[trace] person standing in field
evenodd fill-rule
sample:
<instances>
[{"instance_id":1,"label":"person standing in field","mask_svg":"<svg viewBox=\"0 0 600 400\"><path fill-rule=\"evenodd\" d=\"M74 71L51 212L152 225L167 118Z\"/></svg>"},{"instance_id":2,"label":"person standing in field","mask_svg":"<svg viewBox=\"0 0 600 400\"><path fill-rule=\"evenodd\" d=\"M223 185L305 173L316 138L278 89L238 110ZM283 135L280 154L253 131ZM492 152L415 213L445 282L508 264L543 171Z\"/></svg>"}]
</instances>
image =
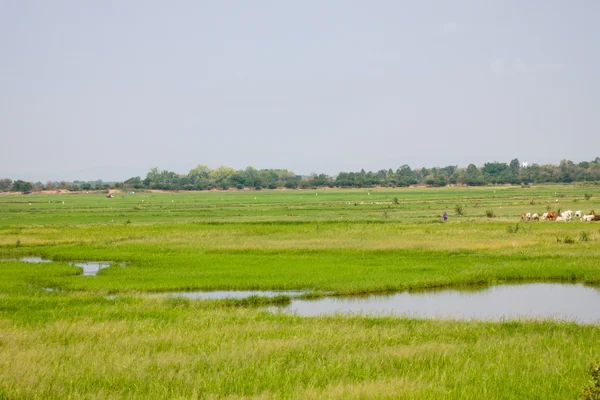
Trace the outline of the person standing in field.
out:
<instances>
[{"instance_id":1,"label":"person standing in field","mask_svg":"<svg viewBox=\"0 0 600 400\"><path fill-rule=\"evenodd\" d=\"M445 211L443 214L443 219L445 223L447 220L447 214Z\"/></svg>"}]
</instances>

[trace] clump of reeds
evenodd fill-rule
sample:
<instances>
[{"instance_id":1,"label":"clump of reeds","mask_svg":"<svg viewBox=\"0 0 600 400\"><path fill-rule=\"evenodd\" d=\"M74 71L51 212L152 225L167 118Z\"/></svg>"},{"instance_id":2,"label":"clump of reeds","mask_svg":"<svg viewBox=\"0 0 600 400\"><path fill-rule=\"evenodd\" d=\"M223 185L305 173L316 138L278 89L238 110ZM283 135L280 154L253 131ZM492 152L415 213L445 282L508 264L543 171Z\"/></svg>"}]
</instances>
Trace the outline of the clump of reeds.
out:
<instances>
[{"instance_id":1,"label":"clump of reeds","mask_svg":"<svg viewBox=\"0 0 600 400\"><path fill-rule=\"evenodd\" d=\"M576 243L575 242L575 239L567 235L563 237L562 238L557 236L556 241L557 239L557 243L572 244Z\"/></svg>"},{"instance_id":2,"label":"clump of reeds","mask_svg":"<svg viewBox=\"0 0 600 400\"><path fill-rule=\"evenodd\" d=\"M520 229L524 229L525 228L521 227L519 223L518 223L514 225L515 226L509 225L507 226L506 231L508 233L517 233Z\"/></svg>"},{"instance_id":3,"label":"clump of reeds","mask_svg":"<svg viewBox=\"0 0 600 400\"><path fill-rule=\"evenodd\" d=\"M582 231L579 236L579 241L584 242L586 242L590 240L590 236L589 236L588 232L584 231Z\"/></svg>"}]
</instances>

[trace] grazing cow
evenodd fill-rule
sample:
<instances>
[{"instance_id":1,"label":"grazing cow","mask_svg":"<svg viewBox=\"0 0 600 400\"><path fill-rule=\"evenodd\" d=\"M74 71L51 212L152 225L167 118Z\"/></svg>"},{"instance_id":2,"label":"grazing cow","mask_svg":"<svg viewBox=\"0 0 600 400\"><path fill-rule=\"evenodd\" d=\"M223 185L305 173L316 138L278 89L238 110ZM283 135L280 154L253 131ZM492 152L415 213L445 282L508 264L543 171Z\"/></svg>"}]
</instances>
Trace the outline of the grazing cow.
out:
<instances>
[{"instance_id":1,"label":"grazing cow","mask_svg":"<svg viewBox=\"0 0 600 400\"><path fill-rule=\"evenodd\" d=\"M575 213L575 218L580 218L582 217L582 213L581 210L577 210Z\"/></svg>"},{"instance_id":2,"label":"grazing cow","mask_svg":"<svg viewBox=\"0 0 600 400\"><path fill-rule=\"evenodd\" d=\"M600 221L600 215L594 215L594 217L593 221Z\"/></svg>"},{"instance_id":3,"label":"grazing cow","mask_svg":"<svg viewBox=\"0 0 600 400\"><path fill-rule=\"evenodd\" d=\"M543 220L546 220L548 217L548 212L544 212L546 213L543 213L541 218L539 219Z\"/></svg>"},{"instance_id":4,"label":"grazing cow","mask_svg":"<svg viewBox=\"0 0 600 400\"><path fill-rule=\"evenodd\" d=\"M531 218L531 213L526 213L526 219L528 222Z\"/></svg>"},{"instance_id":5,"label":"grazing cow","mask_svg":"<svg viewBox=\"0 0 600 400\"><path fill-rule=\"evenodd\" d=\"M572 219L572 210L568 210L563 212L562 211L561 216L567 221L568 221Z\"/></svg>"},{"instance_id":6,"label":"grazing cow","mask_svg":"<svg viewBox=\"0 0 600 400\"><path fill-rule=\"evenodd\" d=\"M557 216L557 213L554 211L552 211L547 213L547 219L552 221L556 220Z\"/></svg>"},{"instance_id":7,"label":"grazing cow","mask_svg":"<svg viewBox=\"0 0 600 400\"><path fill-rule=\"evenodd\" d=\"M537 213L535 213L531 216L531 220L535 221L539 221L539 217Z\"/></svg>"},{"instance_id":8,"label":"grazing cow","mask_svg":"<svg viewBox=\"0 0 600 400\"><path fill-rule=\"evenodd\" d=\"M582 222L587 222L594 221L595 215L584 215L581 219Z\"/></svg>"},{"instance_id":9,"label":"grazing cow","mask_svg":"<svg viewBox=\"0 0 600 400\"><path fill-rule=\"evenodd\" d=\"M554 221L559 222L564 222L568 220L565 217L561 216L557 216L554 220Z\"/></svg>"},{"instance_id":10,"label":"grazing cow","mask_svg":"<svg viewBox=\"0 0 600 400\"><path fill-rule=\"evenodd\" d=\"M526 221L526 217L527 218L525 213L522 213L521 216L521 221Z\"/></svg>"}]
</instances>

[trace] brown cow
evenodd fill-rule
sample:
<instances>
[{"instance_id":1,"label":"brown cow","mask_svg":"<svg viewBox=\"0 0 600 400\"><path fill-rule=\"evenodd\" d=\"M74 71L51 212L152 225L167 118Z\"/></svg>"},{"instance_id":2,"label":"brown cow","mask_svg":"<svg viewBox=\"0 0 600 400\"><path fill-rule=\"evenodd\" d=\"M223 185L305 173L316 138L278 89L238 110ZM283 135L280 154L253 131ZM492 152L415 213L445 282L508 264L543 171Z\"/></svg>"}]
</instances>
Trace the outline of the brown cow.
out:
<instances>
[{"instance_id":1,"label":"brown cow","mask_svg":"<svg viewBox=\"0 0 600 400\"><path fill-rule=\"evenodd\" d=\"M594 215L594 217L593 221L600 221L600 215Z\"/></svg>"},{"instance_id":2,"label":"brown cow","mask_svg":"<svg viewBox=\"0 0 600 400\"><path fill-rule=\"evenodd\" d=\"M590 215L595 215L595 214L594 210L591 210L589 214Z\"/></svg>"},{"instance_id":3,"label":"brown cow","mask_svg":"<svg viewBox=\"0 0 600 400\"><path fill-rule=\"evenodd\" d=\"M557 217L557 213L554 211L550 211L552 212L548 212L548 214L546 218L551 221L555 221Z\"/></svg>"}]
</instances>

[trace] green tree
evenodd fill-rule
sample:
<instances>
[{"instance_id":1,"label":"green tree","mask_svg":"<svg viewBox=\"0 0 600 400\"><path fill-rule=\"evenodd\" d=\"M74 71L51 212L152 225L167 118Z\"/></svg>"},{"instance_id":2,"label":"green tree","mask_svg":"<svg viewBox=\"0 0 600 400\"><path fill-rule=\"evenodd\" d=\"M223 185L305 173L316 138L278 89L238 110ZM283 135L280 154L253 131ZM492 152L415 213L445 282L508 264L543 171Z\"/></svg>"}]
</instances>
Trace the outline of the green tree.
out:
<instances>
[{"instance_id":1,"label":"green tree","mask_svg":"<svg viewBox=\"0 0 600 400\"><path fill-rule=\"evenodd\" d=\"M4 179L0 179L0 192L3 192L10 191L11 188L13 184L12 180L7 178L2 178Z\"/></svg>"},{"instance_id":2,"label":"green tree","mask_svg":"<svg viewBox=\"0 0 600 400\"><path fill-rule=\"evenodd\" d=\"M516 159L511 160L509 166L513 175L517 177L519 177L521 168L519 160L515 158Z\"/></svg>"},{"instance_id":3,"label":"green tree","mask_svg":"<svg viewBox=\"0 0 600 400\"><path fill-rule=\"evenodd\" d=\"M125 181L124 180L124 184L129 185L137 185L142 183L141 179L138 175L138 177L132 177Z\"/></svg>"},{"instance_id":4,"label":"green tree","mask_svg":"<svg viewBox=\"0 0 600 400\"><path fill-rule=\"evenodd\" d=\"M211 171L206 165L197 165L196 167L191 170L188 174L189 180L190 178L191 183L196 183L202 180L204 180L208 179Z\"/></svg>"},{"instance_id":5,"label":"green tree","mask_svg":"<svg viewBox=\"0 0 600 400\"><path fill-rule=\"evenodd\" d=\"M320 175L314 175L309 178L309 182L310 186L313 186L320 187L328 185L330 179L327 175L323 174L318 174Z\"/></svg>"},{"instance_id":6,"label":"green tree","mask_svg":"<svg viewBox=\"0 0 600 400\"><path fill-rule=\"evenodd\" d=\"M22 180L18 180L13 182L12 187L12 191L19 192L26 194L30 193L33 187L33 185L31 182L27 182Z\"/></svg>"},{"instance_id":7,"label":"green tree","mask_svg":"<svg viewBox=\"0 0 600 400\"><path fill-rule=\"evenodd\" d=\"M225 189L229 188L231 186L230 177L236 172L233 168L226 166L219 166L219 167L211 171L209 175L209 178L214 180L215 184L220 188Z\"/></svg>"},{"instance_id":8,"label":"green tree","mask_svg":"<svg viewBox=\"0 0 600 400\"><path fill-rule=\"evenodd\" d=\"M485 181L484 181L482 172L473 164L469 164L466 171L465 176L465 183L470 186L480 186L485 185Z\"/></svg>"}]
</instances>

